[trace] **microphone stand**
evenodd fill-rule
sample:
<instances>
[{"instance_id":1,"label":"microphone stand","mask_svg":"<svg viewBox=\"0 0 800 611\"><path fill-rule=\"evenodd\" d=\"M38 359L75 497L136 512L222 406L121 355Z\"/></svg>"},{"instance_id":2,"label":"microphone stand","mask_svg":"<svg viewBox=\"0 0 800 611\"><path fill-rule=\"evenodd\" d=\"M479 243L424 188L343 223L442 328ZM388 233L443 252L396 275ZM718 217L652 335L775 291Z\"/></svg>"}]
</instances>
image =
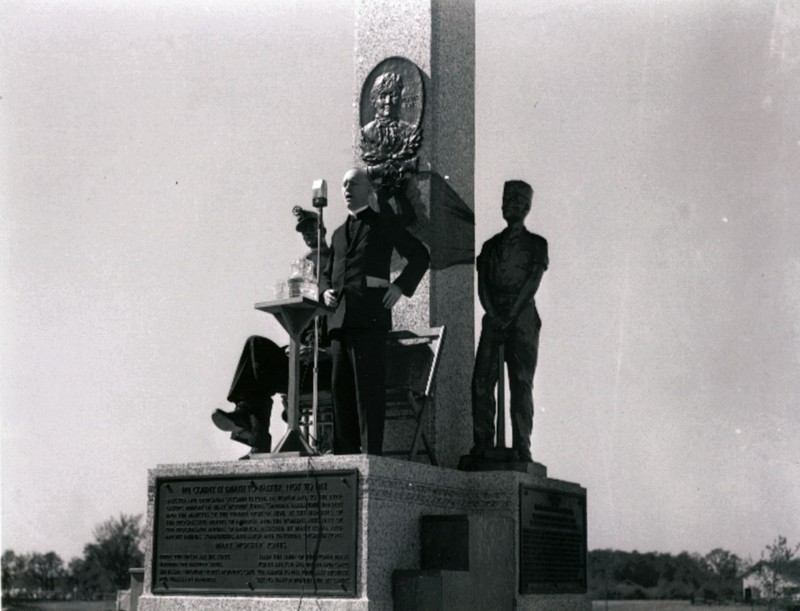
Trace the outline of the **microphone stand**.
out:
<instances>
[{"instance_id":1,"label":"microphone stand","mask_svg":"<svg viewBox=\"0 0 800 611\"><path fill-rule=\"evenodd\" d=\"M314 317L313 371L312 378L312 409L311 414L313 430L313 447L319 454L318 441L319 437L318 414L318 389L319 369L318 371L320 330L319 315ZM319 289L321 278L321 244L322 234L321 230L323 221L323 207L316 208L318 212L317 227L317 245L316 268L316 280L317 286Z\"/></svg>"}]
</instances>

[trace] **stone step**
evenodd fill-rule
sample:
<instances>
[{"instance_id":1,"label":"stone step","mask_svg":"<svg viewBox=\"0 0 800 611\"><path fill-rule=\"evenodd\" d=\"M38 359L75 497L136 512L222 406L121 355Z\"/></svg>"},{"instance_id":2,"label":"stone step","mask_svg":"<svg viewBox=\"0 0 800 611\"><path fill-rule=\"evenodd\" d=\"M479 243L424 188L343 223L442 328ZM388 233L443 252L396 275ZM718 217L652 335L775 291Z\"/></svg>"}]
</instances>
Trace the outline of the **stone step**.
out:
<instances>
[{"instance_id":1,"label":"stone step","mask_svg":"<svg viewBox=\"0 0 800 611\"><path fill-rule=\"evenodd\" d=\"M394 611L433 611L458 609L465 611L494 611L512 608L514 595L514 524L498 514L470 514L424 515L420 517L420 569L395 570L392 577Z\"/></svg>"},{"instance_id":2,"label":"stone step","mask_svg":"<svg viewBox=\"0 0 800 611\"><path fill-rule=\"evenodd\" d=\"M393 574L393 611L450 611L455 609L464 610L475 609L471 600L470 576L468 572L462 571L430 570L396 570Z\"/></svg>"}]
</instances>

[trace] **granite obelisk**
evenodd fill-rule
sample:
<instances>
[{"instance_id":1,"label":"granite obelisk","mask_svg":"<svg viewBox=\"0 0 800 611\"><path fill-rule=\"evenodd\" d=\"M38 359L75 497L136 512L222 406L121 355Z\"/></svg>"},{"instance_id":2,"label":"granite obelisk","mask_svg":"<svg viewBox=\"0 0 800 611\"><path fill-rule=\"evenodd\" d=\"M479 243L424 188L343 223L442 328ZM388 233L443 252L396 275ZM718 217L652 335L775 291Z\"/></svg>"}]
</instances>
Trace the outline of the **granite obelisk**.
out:
<instances>
[{"instance_id":1,"label":"granite obelisk","mask_svg":"<svg viewBox=\"0 0 800 611\"><path fill-rule=\"evenodd\" d=\"M440 465L454 468L459 458L471 445L470 380L474 351L474 180L475 14L473 1L408 0L390 3L359 0L356 7L354 121L354 156L358 164L364 164L362 128L366 120L364 107L369 107L370 81L382 64L393 58L416 65L421 75L421 88L403 93L402 105L405 111L419 119L422 142L417 151L419 172L411 176L412 188L416 192L409 229L426 243L431 253L431 269L412 299L395 307L394 327L407 329L445 325L446 336L436 379L435 406L431 411L431 431ZM412 89L407 77L406 88Z\"/></svg>"}]
</instances>

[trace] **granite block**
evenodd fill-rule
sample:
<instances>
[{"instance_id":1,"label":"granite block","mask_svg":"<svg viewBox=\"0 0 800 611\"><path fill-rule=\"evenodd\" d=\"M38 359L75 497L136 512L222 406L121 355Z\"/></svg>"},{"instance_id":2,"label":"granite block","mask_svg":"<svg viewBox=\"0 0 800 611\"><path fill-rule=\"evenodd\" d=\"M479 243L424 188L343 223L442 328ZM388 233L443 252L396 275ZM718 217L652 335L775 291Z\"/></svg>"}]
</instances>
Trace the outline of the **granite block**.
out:
<instances>
[{"instance_id":1,"label":"granite block","mask_svg":"<svg viewBox=\"0 0 800 611\"><path fill-rule=\"evenodd\" d=\"M384 438L383 451L384 456L390 457L403 460L408 460L408 456L412 445L417 422L409 420L398 420L396 421L387 421ZM414 461L431 464L424 444L421 440L418 445L418 451L415 457ZM433 431L430 423L425 429L428 440L433 449L434 443Z\"/></svg>"},{"instance_id":2,"label":"granite block","mask_svg":"<svg viewBox=\"0 0 800 611\"><path fill-rule=\"evenodd\" d=\"M442 596L442 577L440 572L436 570L398 570L393 573L393 589L394 611L417 611L422 608L428 611L444 611Z\"/></svg>"},{"instance_id":3,"label":"granite block","mask_svg":"<svg viewBox=\"0 0 800 611\"><path fill-rule=\"evenodd\" d=\"M356 4L355 80L354 84L353 143L354 162L360 164L360 100L363 84L375 66L389 57L403 57L415 63L422 72L426 102L422 122L424 140L419 152L420 166L426 170L417 178L420 201L416 222L408 229L425 243L431 252L432 266L412 299L402 300L393 310L394 328L411 328L445 325L447 336L436 385L434 433L430 436L441 465L455 467L459 457L471 447L470 383L474 352L474 172L475 15L474 1L414 0L387 3L359 0Z\"/></svg>"},{"instance_id":4,"label":"granite block","mask_svg":"<svg viewBox=\"0 0 800 611\"><path fill-rule=\"evenodd\" d=\"M422 279L416 290L414 295L410 298L401 298L392 310L392 321L394 329L424 329L433 326L431 320L428 309L430 298L430 271L428 271ZM392 276L399 275L399 271Z\"/></svg>"},{"instance_id":5,"label":"granite block","mask_svg":"<svg viewBox=\"0 0 800 611\"><path fill-rule=\"evenodd\" d=\"M507 513L477 513L469 515L471 537L469 541L470 551L470 573L469 608L477 610L513 609L516 593L516 556L517 518ZM455 604L458 599L454 599L448 608L456 608ZM462 593L454 592L451 596L458 596Z\"/></svg>"},{"instance_id":6,"label":"granite block","mask_svg":"<svg viewBox=\"0 0 800 611\"><path fill-rule=\"evenodd\" d=\"M130 591L130 606L129 611L138 611L138 601L143 592L144 584L144 568L130 568L129 573L131 578Z\"/></svg>"},{"instance_id":7,"label":"granite block","mask_svg":"<svg viewBox=\"0 0 800 611\"><path fill-rule=\"evenodd\" d=\"M431 308L431 318L434 326L445 325L445 336L433 393L435 398L433 413L437 456L441 465L456 469L460 456L468 452L472 445L471 382L474 359L474 270L473 266L459 265L448 269L433 272L436 278Z\"/></svg>"},{"instance_id":8,"label":"granite block","mask_svg":"<svg viewBox=\"0 0 800 611\"><path fill-rule=\"evenodd\" d=\"M271 609L392 610L392 575L395 570L416 570L420 568L420 518L425 515L468 514L471 533L481 534L470 538L470 576L493 601L508 600L498 608L557 608L534 606L541 596L521 596L516 593L518 578L516 564L519 506L519 488L521 483L584 495L586 491L577 484L514 472L492 473L470 473L382 457L355 455L349 456L296 457L158 466L149 472L144 591L139 601L141 611L169 611L227 609L248 610L267 607ZM168 477L268 475L342 470L358 471L357 562L357 590L354 598L254 596L186 596L156 595L152 594L153 540L156 485L158 478ZM551 596L547 600L562 600Z\"/></svg>"},{"instance_id":9,"label":"granite block","mask_svg":"<svg viewBox=\"0 0 800 611\"><path fill-rule=\"evenodd\" d=\"M471 597L472 590L469 573L458 571L436 570L423 570L419 571L396 571L394 577L395 611L449 611L454 609L465 610L473 609L474 601Z\"/></svg>"}]
</instances>

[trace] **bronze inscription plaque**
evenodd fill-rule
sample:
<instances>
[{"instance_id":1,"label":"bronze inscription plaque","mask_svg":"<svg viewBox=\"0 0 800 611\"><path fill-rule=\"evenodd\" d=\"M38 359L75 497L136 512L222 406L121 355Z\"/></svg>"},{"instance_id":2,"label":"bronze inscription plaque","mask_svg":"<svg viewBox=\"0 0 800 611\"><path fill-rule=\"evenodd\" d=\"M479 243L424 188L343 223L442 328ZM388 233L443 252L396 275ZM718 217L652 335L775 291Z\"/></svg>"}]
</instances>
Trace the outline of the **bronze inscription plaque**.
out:
<instances>
[{"instance_id":1,"label":"bronze inscription plaque","mask_svg":"<svg viewBox=\"0 0 800 611\"><path fill-rule=\"evenodd\" d=\"M192 477L158 478L156 482L155 525L152 570L152 590L154 594L328 596L356 597L357 470L226 477Z\"/></svg>"},{"instance_id":2,"label":"bronze inscription plaque","mask_svg":"<svg viewBox=\"0 0 800 611\"><path fill-rule=\"evenodd\" d=\"M520 492L520 594L549 593L586 593L586 559L587 555L586 500L584 495L567 493L521 485Z\"/></svg>"}]
</instances>

